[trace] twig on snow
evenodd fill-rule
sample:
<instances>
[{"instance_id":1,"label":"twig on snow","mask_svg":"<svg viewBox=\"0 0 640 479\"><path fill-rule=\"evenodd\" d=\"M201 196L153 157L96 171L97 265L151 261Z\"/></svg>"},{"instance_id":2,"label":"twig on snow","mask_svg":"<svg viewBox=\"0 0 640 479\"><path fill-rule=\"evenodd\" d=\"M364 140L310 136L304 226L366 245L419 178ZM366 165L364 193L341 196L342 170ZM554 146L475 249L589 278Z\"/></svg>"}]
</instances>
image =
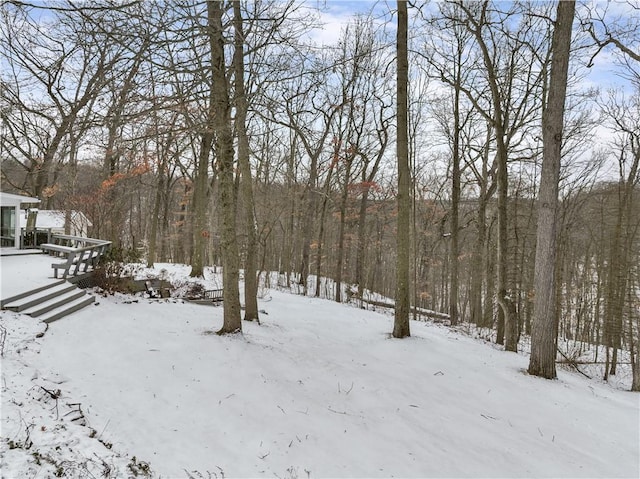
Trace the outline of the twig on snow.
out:
<instances>
[{"instance_id":1,"label":"twig on snow","mask_svg":"<svg viewBox=\"0 0 640 479\"><path fill-rule=\"evenodd\" d=\"M332 409L329 405L328 410L334 413L343 415L347 415L347 412L345 411L337 411L333 409Z\"/></svg>"}]
</instances>

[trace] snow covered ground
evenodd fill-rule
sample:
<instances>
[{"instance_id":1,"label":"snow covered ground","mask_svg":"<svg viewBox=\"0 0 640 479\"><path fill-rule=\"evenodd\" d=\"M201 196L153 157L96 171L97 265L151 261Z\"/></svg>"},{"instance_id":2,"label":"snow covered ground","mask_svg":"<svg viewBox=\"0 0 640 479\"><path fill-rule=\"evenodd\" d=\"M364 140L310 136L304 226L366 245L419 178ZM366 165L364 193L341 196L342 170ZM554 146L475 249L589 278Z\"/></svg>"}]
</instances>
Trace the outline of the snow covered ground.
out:
<instances>
[{"instance_id":1,"label":"snow covered ground","mask_svg":"<svg viewBox=\"0 0 640 479\"><path fill-rule=\"evenodd\" d=\"M101 297L98 304L52 324L45 333L43 325L21 314L2 312L0 323L7 331L2 362L2 477L123 477L150 474L154 477L268 477L291 478L336 477L638 477L640 473L640 396L561 369L558 380L548 381L526 375L527 356L512 354L439 325L413 322L411 339L391 340L392 317L330 302L271 290L263 291L261 325L245 322L242 337L219 337L212 333L222 325L222 308L185 303L178 299L152 300L122 295ZM187 267L158 265L174 282L189 272ZM216 281L212 274L206 282L209 286Z\"/></svg>"}]
</instances>

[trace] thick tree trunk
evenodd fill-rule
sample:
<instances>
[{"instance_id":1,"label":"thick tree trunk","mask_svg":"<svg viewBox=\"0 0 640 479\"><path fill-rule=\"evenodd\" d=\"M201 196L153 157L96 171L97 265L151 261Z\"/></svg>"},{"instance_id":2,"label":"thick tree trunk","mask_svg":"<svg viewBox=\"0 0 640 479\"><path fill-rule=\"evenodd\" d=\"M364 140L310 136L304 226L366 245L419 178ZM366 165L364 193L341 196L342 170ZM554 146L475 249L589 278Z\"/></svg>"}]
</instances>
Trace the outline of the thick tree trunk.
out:
<instances>
[{"instance_id":1,"label":"thick tree trunk","mask_svg":"<svg viewBox=\"0 0 640 479\"><path fill-rule=\"evenodd\" d=\"M410 325L409 321L410 307L410 247L411 191L409 162L408 131L408 46L407 38L408 28L407 0L397 0L398 14L397 45L397 151L398 185L397 245L395 310L393 337L400 338L410 336Z\"/></svg>"},{"instance_id":2,"label":"thick tree trunk","mask_svg":"<svg viewBox=\"0 0 640 479\"><path fill-rule=\"evenodd\" d=\"M215 0L208 0L208 30L210 43L212 64L212 92L214 117L215 149L219 167L219 194L220 216L219 215L223 273L223 302L224 306L223 325L218 334L238 333L242 331L241 313L239 297L239 255L236 234L236 205L234 187L234 164L233 135L231 126L229 92L227 81L224 54L224 41L222 21L223 3Z\"/></svg>"},{"instance_id":3,"label":"thick tree trunk","mask_svg":"<svg viewBox=\"0 0 640 479\"><path fill-rule=\"evenodd\" d=\"M557 377L555 365L557 332L556 289L555 273L556 269L558 189L560 175L561 151L563 137L564 115L572 26L575 8L575 0L558 1L557 14L554 29L552 44L551 72L547 105L543 113L543 159L540 188L538 199L538 218L534 281L535 297L530 361L528 370L530 374L550 379Z\"/></svg>"},{"instance_id":4,"label":"thick tree trunk","mask_svg":"<svg viewBox=\"0 0 640 479\"><path fill-rule=\"evenodd\" d=\"M496 297L498 308L497 343L504 344L506 351L517 351L517 327L515 317L515 307L511 298L508 294L507 283L508 239L508 231L507 227L508 215L507 211L508 189L507 152L503 139L504 132L499 128L495 130L498 138L498 158L497 179L498 199L497 203L498 213L498 229L496 263L497 272Z\"/></svg>"}]
</instances>

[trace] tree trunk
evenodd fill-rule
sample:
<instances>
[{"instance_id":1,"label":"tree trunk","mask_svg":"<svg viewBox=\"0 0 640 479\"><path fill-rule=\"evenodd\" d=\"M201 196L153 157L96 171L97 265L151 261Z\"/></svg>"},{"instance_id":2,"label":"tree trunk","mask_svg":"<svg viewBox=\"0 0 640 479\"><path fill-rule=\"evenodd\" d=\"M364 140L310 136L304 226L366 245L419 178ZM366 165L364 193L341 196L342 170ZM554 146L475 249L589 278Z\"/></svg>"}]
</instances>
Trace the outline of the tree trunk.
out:
<instances>
[{"instance_id":1,"label":"tree trunk","mask_svg":"<svg viewBox=\"0 0 640 479\"><path fill-rule=\"evenodd\" d=\"M461 53L459 53L458 61L456 66L457 70L456 77L456 86L454 94L454 133L452 153L452 182L451 205L451 224L450 259L451 263L450 274L449 312L451 325L455 326L458 322L459 270L458 264L459 250L459 206L461 193L460 142L460 86Z\"/></svg>"},{"instance_id":2,"label":"tree trunk","mask_svg":"<svg viewBox=\"0 0 640 479\"><path fill-rule=\"evenodd\" d=\"M369 186L365 184L360 203L358 218L358 226L357 237L356 254L355 281L358 286L358 298L362 299L364 291L364 271L365 249L365 243L366 221L367 210L369 190Z\"/></svg>"},{"instance_id":3,"label":"tree trunk","mask_svg":"<svg viewBox=\"0 0 640 479\"><path fill-rule=\"evenodd\" d=\"M157 238L158 223L160 222L159 216L164 186L164 160L158 166L158 180L155 193L152 215L150 220L151 224L149 236L149 244L147 260L147 267L152 268L156 260Z\"/></svg>"},{"instance_id":4,"label":"tree trunk","mask_svg":"<svg viewBox=\"0 0 640 479\"><path fill-rule=\"evenodd\" d=\"M283 243L283 247L282 260L280 264L280 273L286 274L286 287L290 288L291 276L293 271L292 264L294 237L295 218L296 206L294 186L295 180L295 171L294 167L295 161L295 155L297 148L297 135L291 132L290 139L290 145L291 151L287 158L287 176L286 184L289 201L287 203L288 208L286 217L285 236Z\"/></svg>"},{"instance_id":5,"label":"tree trunk","mask_svg":"<svg viewBox=\"0 0 640 479\"><path fill-rule=\"evenodd\" d=\"M249 142L246 125L248 106L244 83L245 70L244 65L244 44L243 21L240 6L240 0L233 2L234 17L235 47L234 59L235 75L236 130L238 137L238 160L241 177L241 188L245 211L245 226L247 235L246 246L246 255L244 273L244 284L245 314L244 319L248 321L259 321L257 298L258 285L256 273L257 267L257 241L256 222L254 212L254 201L251 170L249 155Z\"/></svg>"},{"instance_id":6,"label":"tree trunk","mask_svg":"<svg viewBox=\"0 0 640 479\"><path fill-rule=\"evenodd\" d=\"M556 265L558 189L559 182L564 120L564 109L566 94L571 37L575 6L575 0L558 1L557 14L553 33L551 67L548 100L543 115L543 157L540 188L538 199L538 218L534 281L534 310L530 361L528 370L529 374L551 379L556 377L555 365L557 332L556 323L556 283L555 279Z\"/></svg>"},{"instance_id":7,"label":"tree trunk","mask_svg":"<svg viewBox=\"0 0 640 479\"><path fill-rule=\"evenodd\" d=\"M347 154L349 155L345 160L345 173L344 180L345 182L340 203L340 209L339 232L337 252L338 257L336 265L335 286L335 302L342 302L342 290L341 286L342 282L344 251L345 229L346 207L348 196L348 189L350 178L353 159L352 154Z\"/></svg>"},{"instance_id":8,"label":"tree trunk","mask_svg":"<svg viewBox=\"0 0 640 479\"><path fill-rule=\"evenodd\" d=\"M309 263L311 239L313 228L313 222L317 205L317 201L318 193L315 191L318 173L317 171L318 155L314 155L311 159L311 165L309 181L307 192L308 199L306 213L303 221L302 252L301 262L299 271L300 275L300 282L303 287L303 294L306 295L308 286L307 281L309 273Z\"/></svg>"},{"instance_id":9,"label":"tree trunk","mask_svg":"<svg viewBox=\"0 0 640 479\"><path fill-rule=\"evenodd\" d=\"M208 189L209 183L208 170L210 153L213 141L213 131L204 131L201 137L197 168L194 180L193 197L193 252L190 260L191 268L190 277L203 277L204 269L204 260L205 244L209 239L207 207L208 205ZM211 115L208 119L208 124L215 121ZM213 102L212 97L209 102Z\"/></svg>"},{"instance_id":10,"label":"tree trunk","mask_svg":"<svg viewBox=\"0 0 640 479\"><path fill-rule=\"evenodd\" d=\"M318 245L316 255L316 274L315 297L320 297L322 269L322 259L324 252L323 248L324 244L324 238L326 214L330 191L331 181L333 170L331 167L327 173L324 189L323 198L320 215L318 239Z\"/></svg>"},{"instance_id":11,"label":"tree trunk","mask_svg":"<svg viewBox=\"0 0 640 479\"><path fill-rule=\"evenodd\" d=\"M407 39L408 29L408 21L407 0L397 0L398 13L397 48L397 153L398 185L397 244L395 313L393 337L400 338L410 336L410 325L409 321L410 307L410 246L411 194L408 139L408 43Z\"/></svg>"},{"instance_id":12,"label":"tree trunk","mask_svg":"<svg viewBox=\"0 0 640 479\"><path fill-rule=\"evenodd\" d=\"M242 331L241 313L239 297L239 257L236 233L236 205L234 187L234 162L233 139L230 114L231 110L225 64L223 26L222 27L223 3L215 0L207 0L208 18L208 30L212 63L211 68L213 109L214 115L215 149L219 167L219 189L221 251L223 271L223 294L224 314L223 325L218 334L238 333Z\"/></svg>"}]
</instances>

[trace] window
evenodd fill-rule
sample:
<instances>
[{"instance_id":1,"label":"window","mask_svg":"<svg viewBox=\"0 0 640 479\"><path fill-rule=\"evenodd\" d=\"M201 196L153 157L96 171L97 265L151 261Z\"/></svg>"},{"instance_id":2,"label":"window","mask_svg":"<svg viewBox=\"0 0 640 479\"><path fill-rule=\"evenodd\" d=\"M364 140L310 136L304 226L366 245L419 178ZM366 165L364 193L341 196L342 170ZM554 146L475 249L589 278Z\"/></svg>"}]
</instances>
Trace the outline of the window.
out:
<instances>
[{"instance_id":1,"label":"window","mask_svg":"<svg viewBox=\"0 0 640 479\"><path fill-rule=\"evenodd\" d=\"M3 207L1 209L0 228L1 246L15 247L16 210L15 207Z\"/></svg>"}]
</instances>

